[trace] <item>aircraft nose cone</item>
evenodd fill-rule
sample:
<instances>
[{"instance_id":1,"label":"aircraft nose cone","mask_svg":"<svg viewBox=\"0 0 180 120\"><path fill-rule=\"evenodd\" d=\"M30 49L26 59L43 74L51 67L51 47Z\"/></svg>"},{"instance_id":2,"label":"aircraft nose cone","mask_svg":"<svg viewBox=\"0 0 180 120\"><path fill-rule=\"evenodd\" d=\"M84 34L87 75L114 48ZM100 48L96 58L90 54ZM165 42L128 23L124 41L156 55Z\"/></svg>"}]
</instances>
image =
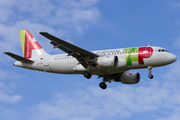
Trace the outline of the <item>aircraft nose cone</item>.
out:
<instances>
[{"instance_id":1,"label":"aircraft nose cone","mask_svg":"<svg viewBox=\"0 0 180 120\"><path fill-rule=\"evenodd\" d=\"M178 59L177 58L173 53L171 56L171 61L174 62Z\"/></svg>"}]
</instances>

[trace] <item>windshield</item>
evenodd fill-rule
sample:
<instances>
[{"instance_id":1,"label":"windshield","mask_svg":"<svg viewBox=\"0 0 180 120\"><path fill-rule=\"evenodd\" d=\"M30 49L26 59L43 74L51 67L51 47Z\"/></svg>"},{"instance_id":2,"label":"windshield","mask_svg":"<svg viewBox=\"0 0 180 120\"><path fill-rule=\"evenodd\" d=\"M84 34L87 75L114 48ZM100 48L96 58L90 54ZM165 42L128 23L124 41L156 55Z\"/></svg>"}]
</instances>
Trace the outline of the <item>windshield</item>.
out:
<instances>
[{"instance_id":1,"label":"windshield","mask_svg":"<svg viewBox=\"0 0 180 120\"><path fill-rule=\"evenodd\" d=\"M163 49L159 49L158 52L170 52L167 50Z\"/></svg>"}]
</instances>

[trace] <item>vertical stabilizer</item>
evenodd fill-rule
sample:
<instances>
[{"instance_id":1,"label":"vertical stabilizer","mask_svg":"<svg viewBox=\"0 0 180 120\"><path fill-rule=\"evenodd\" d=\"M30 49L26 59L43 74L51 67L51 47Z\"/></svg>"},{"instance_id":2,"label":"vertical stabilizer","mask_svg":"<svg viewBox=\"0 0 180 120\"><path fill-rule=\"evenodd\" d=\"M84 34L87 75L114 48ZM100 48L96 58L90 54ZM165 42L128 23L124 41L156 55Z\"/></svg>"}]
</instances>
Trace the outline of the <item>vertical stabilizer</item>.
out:
<instances>
[{"instance_id":1,"label":"vertical stabilizer","mask_svg":"<svg viewBox=\"0 0 180 120\"><path fill-rule=\"evenodd\" d=\"M44 50L39 44L36 40L30 33L28 30L21 30L19 31L21 42L23 54L23 57L29 59L27 58L31 58L35 56L42 55L48 55Z\"/></svg>"}]
</instances>

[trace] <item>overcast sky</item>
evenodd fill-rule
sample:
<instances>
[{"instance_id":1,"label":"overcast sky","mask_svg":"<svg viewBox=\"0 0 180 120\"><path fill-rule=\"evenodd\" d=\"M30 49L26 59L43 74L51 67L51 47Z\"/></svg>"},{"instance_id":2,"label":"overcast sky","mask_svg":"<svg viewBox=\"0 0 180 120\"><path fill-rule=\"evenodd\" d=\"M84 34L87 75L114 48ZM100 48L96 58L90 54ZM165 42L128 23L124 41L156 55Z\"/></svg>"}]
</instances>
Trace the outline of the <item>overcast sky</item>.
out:
<instances>
[{"instance_id":1,"label":"overcast sky","mask_svg":"<svg viewBox=\"0 0 180 120\"><path fill-rule=\"evenodd\" d=\"M141 78L140 83L133 85L125 85L121 83L110 83L105 91L99 88L100 79L95 76L88 80L81 75L66 75L47 73L19 68L12 65L16 61L2 52L12 52L22 56L22 52L19 34L19 30L28 29L36 39L49 54L59 54L63 52L58 49L52 49L52 46L47 39L40 35L37 35L35 30L47 32L90 51L97 50L132 47L145 46L149 45L154 46L159 46L167 49L179 58L180 48L180 1L178 0L88 0L0 0L0 78L0 119L3 120L120 120L175 120L179 120L180 116L180 72L179 68L180 64L179 59L174 63L170 65L158 68L154 68L152 74L155 76L153 80L148 79L148 69L136 70L132 70L141 73Z\"/></svg>"}]
</instances>

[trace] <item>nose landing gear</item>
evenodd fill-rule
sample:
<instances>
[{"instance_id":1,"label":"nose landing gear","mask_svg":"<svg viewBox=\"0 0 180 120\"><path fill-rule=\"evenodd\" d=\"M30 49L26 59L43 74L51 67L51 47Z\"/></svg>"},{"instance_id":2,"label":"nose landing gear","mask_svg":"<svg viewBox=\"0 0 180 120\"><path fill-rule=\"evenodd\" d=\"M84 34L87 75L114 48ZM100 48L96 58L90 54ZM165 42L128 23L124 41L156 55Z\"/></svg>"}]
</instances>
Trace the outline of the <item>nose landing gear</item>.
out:
<instances>
[{"instance_id":1,"label":"nose landing gear","mask_svg":"<svg viewBox=\"0 0 180 120\"><path fill-rule=\"evenodd\" d=\"M151 79L153 79L153 75L151 74L150 74L147 76Z\"/></svg>"},{"instance_id":2,"label":"nose landing gear","mask_svg":"<svg viewBox=\"0 0 180 120\"><path fill-rule=\"evenodd\" d=\"M151 79L153 79L153 75L151 74L152 72L152 66L148 66L149 75L147 76Z\"/></svg>"}]
</instances>

